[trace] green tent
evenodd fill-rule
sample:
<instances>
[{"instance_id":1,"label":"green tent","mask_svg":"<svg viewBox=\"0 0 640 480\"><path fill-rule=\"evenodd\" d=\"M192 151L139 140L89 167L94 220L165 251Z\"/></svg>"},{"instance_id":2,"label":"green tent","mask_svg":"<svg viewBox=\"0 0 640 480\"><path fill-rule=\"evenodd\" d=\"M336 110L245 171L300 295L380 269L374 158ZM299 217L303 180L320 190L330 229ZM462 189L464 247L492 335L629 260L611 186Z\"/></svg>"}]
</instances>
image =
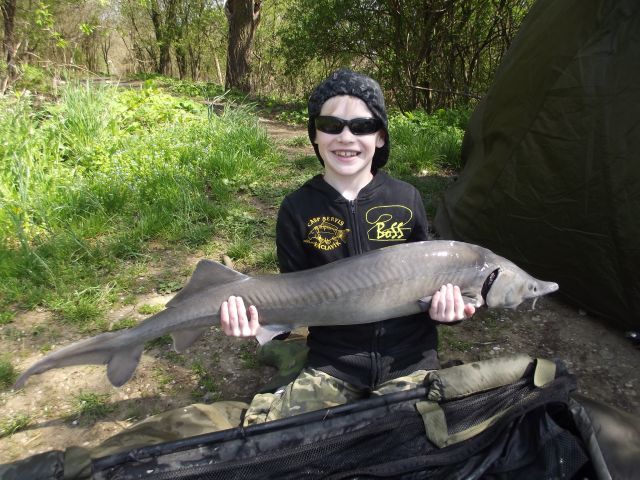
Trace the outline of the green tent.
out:
<instances>
[{"instance_id":1,"label":"green tent","mask_svg":"<svg viewBox=\"0 0 640 480\"><path fill-rule=\"evenodd\" d=\"M462 157L464 168L455 184L444 194L435 219L435 227L441 236L483 245L508 258L540 278L559 282L562 294L588 311L606 318L619 327L640 327L640 0L539 0L531 9L498 70L493 84L473 114L464 139Z\"/></svg>"}]
</instances>

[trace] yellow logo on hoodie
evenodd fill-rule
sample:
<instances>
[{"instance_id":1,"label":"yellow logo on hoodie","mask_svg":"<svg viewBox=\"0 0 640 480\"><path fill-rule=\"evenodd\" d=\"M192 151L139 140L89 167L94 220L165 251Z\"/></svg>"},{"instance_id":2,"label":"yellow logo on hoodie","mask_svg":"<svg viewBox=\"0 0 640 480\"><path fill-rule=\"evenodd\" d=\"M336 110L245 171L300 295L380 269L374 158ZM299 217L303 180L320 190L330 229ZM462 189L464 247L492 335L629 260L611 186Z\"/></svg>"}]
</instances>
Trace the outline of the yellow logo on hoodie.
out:
<instances>
[{"instance_id":1,"label":"yellow logo on hoodie","mask_svg":"<svg viewBox=\"0 0 640 480\"><path fill-rule=\"evenodd\" d=\"M315 217L310 220L307 225L310 229L307 237L304 242L312 245L316 248L322 250L332 250L338 247L342 244L346 242L349 229L344 229L345 221L339 218L330 216L323 216L321 217Z\"/></svg>"},{"instance_id":2,"label":"yellow logo on hoodie","mask_svg":"<svg viewBox=\"0 0 640 480\"><path fill-rule=\"evenodd\" d=\"M369 241L405 241L412 229L406 226L411 220L413 216L412 210L405 206L399 205L385 205L373 207L366 212L366 222L372 226L367 232Z\"/></svg>"}]
</instances>

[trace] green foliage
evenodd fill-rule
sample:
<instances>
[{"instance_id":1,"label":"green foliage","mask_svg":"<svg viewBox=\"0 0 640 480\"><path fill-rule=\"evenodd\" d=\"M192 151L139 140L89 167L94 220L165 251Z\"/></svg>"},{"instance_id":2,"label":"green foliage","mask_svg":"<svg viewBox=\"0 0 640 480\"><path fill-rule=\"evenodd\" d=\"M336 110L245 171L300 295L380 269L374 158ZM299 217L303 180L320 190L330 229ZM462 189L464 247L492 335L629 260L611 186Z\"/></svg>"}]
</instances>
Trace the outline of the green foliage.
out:
<instances>
[{"instance_id":1,"label":"green foliage","mask_svg":"<svg viewBox=\"0 0 640 480\"><path fill-rule=\"evenodd\" d=\"M10 311L2 311L4 312L0 312L0 326L6 325L12 322L15 316L15 313Z\"/></svg>"},{"instance_id":2,"label":"green foliage","mask_svg":"<svg viewBox=\"0 0 640 480\"><path fill-rule=\"evenodd\" d=\"M446 351L467 352L471 350L472 344L462 338L455 330L455 329L449 326L444 326L438 329L439 334L438 341L438 351Z\"/></svg>"},{"instance_id":3,"label":"green foliage","mask_svg":"<svg viewBox=\"0 0 640 480\"><path fill-rule=\"evenodd\" d=\"M115 405L109 403L110 395L93 392L80 392L74 399L74 405L75 411L74 415L78 421L84 424L90 424L106 416L115 410Z\"/></svg>"},{"instance_id":4,"label":"green foliage","mask_svg":"<svg viewBox=\"0 0 640 480\"><path fill-rule=\"evenodd\" d=\"M163 280L158 283L157 292L161 294L169 294L175 292L179 290L183 287L183 283L175 280Z\"/></svg>"},{"instance_id":5,"label":"green foliage","mask_svg":"<svg viewBox=\"0 0 640 480\"><path fill-rule=\"evenodd\" d=\"M507 0L499 2L445 2L430 0L405 0L401 2L349 0L297 0L283 3L285 21L276 24L276 37L281 41L272 47L274 54L284 59L284 73L288 84L294 83L295 79L306 79L312 85L336 67L347 66L372 74L391 95L393 102L405 110L412 110L421 106L430 111L436 108L470 104L473 98L488 88L493 73L533 0Z\"/></svg>"},{"instance_id":6,"label":"green foliage","mask_svg":"<svg viewBox=\"0 0 640 480\"><path fill-rule=\"evenodd\" d=\"M78 327L84 331L91 331L105 329L106 325L104 315L108 307L112 302L113 298L113 285L108 283L100 287L89 287L81 291L70 291L68 293L51 298L48 303L49 308L64 322Z\"/></svg>"},{"instance_id":7,"label":"green foliage","mask_svg":"<svg viewBox=\"0 0 640 480\"><path fill-rule=\"evenodd\" d=\"M164 305L158 305L160 304L154 305L144 304L140 306L137 309L140 314L147 315L152 315L158 313L163 310L165 309Z\"/></svg>"},{"instance_id":8,"label":"green foliage","mask_svg":"<svg viewBox=\"0 0 640 480\"><path fill-rule=\"evenodd\" d=\"M261 252L256 263L256 267L263 271L278 271L278 262L277 255L275 249L271 248L267 250L262 252Z\"/></svg>"},{"instance_id":9,"label":"green foliage","mask_svg":"<svg viewBox=\"0 0 640 480\"><path fill-rule=\"evenodd\" d=\"M158 348L165 347L172 344L173 341L171 335L167 334L160 337L158 337L145 343L145 348L146 350L154 348Z\"/></svg>"},{"instance_id":10,"label":"green foliage","mask_svg":"<svg viewBox=\"0 0 640 480\"><path fill-rule=\"evenodd\" d=\"M308 117L308 113L306 107L293 110L285 110L280 112L276 115L276 119L282 122L293 125L303 125L307 123Z\"/></svg>"},{"instance_id":11,"label":"green foliage","mask_svg":"<svg viewBox=\"0 0 640 480\"><path fill-rule=\"evenodd\" d=\"M13 435L13 434L25 429L30 425L32 421L32 416L25 414L18 414L0 423L0 438L2 438Z\"/></svg>"},{"instance_id":12,"label":"green foliage","mask_svg":"<svg viewBox=\"0 0 640 480\"><path fill-rule=\"evenodd\" d=\"M255 344L243 343L240 349L240 357L243 368L248 369L255 369L258 365L258 363Z\"/></svg>"},{"instance_id":13,"label":"green foliage","mask_svg":"<svg viewBox=\"0 0 640 480\"><path fill-rule=\"evenodd\" d=\"M15 381L17 377L17 373L13 365L9 359L4 358L0 358L0 389L5 389L11 387Z\"/></svg>"},{"instance_id":14,"label":"green foliage","mask_svg":"<svg viewBox=\"0 0 640 480\"><path fill-rule=\"evenodd\" d=\"M238 192L249 190L268 172L276 157L274 148L248 109L237 107L211 116L203 105L159 92L152 87L126 91L70 85L58 103L37 108L29 95L4 97L0 103L0 275L7 280L0 287L0 305L18 302L26 306L46 303L73 324L96 322L108 301L102 302L86 289L100 283L105 276L116 280L123 273L122 262L143 257L148 240L182 242L194 247L209 240L218 228L232 226L235 220L228 217ZM120 291L119 281L112 283L113 294Z\"/></svg>"},{"instance_id":15,"label":"green foliage","mask_svg":"<svg viewBox=\"0 0 640 480\"><path fill-rule=\"evenodd\" d=\"M253 245L251 241L246 239L237 239L227 250L227 254L232 260L236 261L241 260L245 260L249 258L253 250Z\"/></svg>"},{"instance_id":16,"label":"green foliage","mask_svg":"<svg viewBox=\"0 0 640 480\"><path fill-rule=\"evenodd\" d=\"M125 317L125 318L120 319L113 324L110 329L110 331L115 331L132 328L138 325L138 322L134 319L129 317Z\"/></svg>"},{"instance_id":17,"label":"green foliage","mask_svg":"<svg viewBox=\"0 0 640 480\"><path fill-rule=\"evenodd\" d=\"M296 147L303 147L308 145L309 144L309 140L308 136L302 135L300 136L294 137L288 140L286 143L287 146Z\"/></svg>"},{"instance_id":18,"label":"green foliage","mask_svg":"<svg viewBox=\"0 0 640 480\"><path fill-rule=\"evenodd\" d=\"M14 91L19 92L25 90L46 94L51 92L53 87L53 80L51 74L37 65L27 64L22 64L20 67L21 73L15 84L11 87Z\"/></svg>"},{"instance_id":19,"label":"green foliage","mask_svg":"<svg viewBox=\"0 0 640 480\"><path fill-rule=\"evenodd\" d=\"M399 176L414 175L424 175L430 171L441 170L457 170L460 166L460 152L464 129L470 112L463 110L457 110L451 111L439 110L432 115L421 112L412 112L392 115L390 119L390 135L393 147L393 161L388 164L389 170Z\"/></svg>"},{"instance_id":20,"label":"green foliage","mask_svg":"<svg viewBox=\"0 0 640 480\"><path fill-rule=\"evenodd\" d=\"M214 394L214 398L219 398L220 394L218 385L208 372L204 366L198 361L191 364L191 369L197 377L198 381L198 387L200 391L195 396L199 398L205 393L208 392Z\"/></svg>"}]
</instances>

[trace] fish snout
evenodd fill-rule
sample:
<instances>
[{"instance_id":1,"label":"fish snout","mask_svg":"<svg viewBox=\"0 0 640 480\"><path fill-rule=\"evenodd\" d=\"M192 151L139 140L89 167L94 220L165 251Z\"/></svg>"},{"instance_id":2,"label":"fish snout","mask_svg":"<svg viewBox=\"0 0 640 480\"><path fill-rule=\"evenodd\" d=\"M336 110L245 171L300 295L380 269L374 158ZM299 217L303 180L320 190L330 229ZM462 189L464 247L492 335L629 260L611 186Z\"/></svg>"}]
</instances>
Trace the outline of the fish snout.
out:
<instances>
[{"instance_id":1,"label":"fish snout","mask_svg":"<svg viewBox=\"0 0 640 480\"><path fill-rule=\"evenodd\" d=\"M557 283L553 282L540 282L539 295L545 295L559 290L559 286Z\"/></svg>"},{"instance_id":2,"label":"fish snout","mask_svg":"<svg viewBox=\"0 0 640 480\"><path fill-rule=\"evenodd\" d=\"M531 299L540 297L556 291L559 289L559 285L554 282L548 282L532 279L534 280L530 281L523 296L526 299Z\"/></svg>"}]
</instances>

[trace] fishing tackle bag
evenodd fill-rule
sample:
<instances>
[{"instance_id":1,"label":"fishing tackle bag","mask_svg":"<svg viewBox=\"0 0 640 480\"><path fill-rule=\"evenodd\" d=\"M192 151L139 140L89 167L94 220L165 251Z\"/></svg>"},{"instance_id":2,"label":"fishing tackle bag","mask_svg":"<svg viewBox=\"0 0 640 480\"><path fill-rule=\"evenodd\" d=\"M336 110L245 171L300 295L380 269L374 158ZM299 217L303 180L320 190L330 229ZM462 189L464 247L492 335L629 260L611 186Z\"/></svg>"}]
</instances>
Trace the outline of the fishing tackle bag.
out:
<instances>
[{"instance_id":1,"label":"fishing tackle bag","mask_svg":"<svg viewBox=\"0 0 640 480\"><path fill-rule=\"evenodd\" d=\"M243 428L237 428L123 452L92 461L92 469L95 480L155 479L212 480L271 478L278 479L373 479L384 478L417 479L585 479L632 478L632 466L618 444L602 449L590 412L569 395L575 388L575 380L561 362L518 355L457 366L428 373L423 387ZM616 427L630 429L631 449L638 448L638 422L618 417Z\"/></svg>"}]
</instances>

